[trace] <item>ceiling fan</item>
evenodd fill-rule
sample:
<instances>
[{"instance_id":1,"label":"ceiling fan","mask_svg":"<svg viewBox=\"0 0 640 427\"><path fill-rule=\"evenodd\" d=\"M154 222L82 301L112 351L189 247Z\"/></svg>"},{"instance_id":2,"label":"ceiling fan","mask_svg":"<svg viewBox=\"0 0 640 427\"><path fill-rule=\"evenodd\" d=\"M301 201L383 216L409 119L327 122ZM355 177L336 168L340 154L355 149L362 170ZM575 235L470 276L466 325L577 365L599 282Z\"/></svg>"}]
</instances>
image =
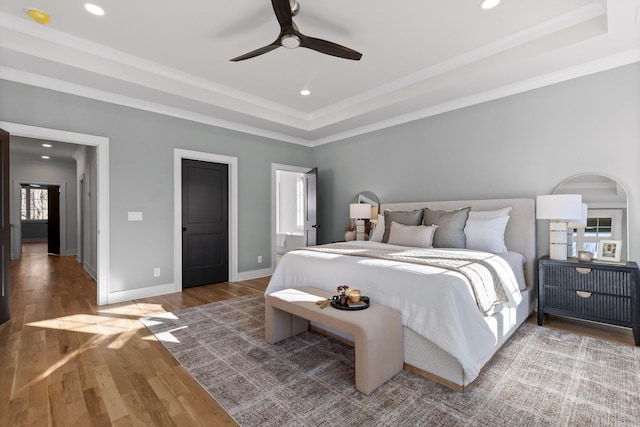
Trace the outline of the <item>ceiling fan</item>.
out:
<instances>
[{"instance_id":1,"label":"ceiling fan","mask_svg":"<svg viewBox=\"0 0 640 427\"><path fill-rule=\"evenodd\" d=\"M231 61L236 62L252 58L269 52L281 46L292 49L299 47L303 47L317 51L326 54L346 59L356 60L360 60L362 54L349 48L328 41L307 36L301 33L292 18L299 12L300 6L297 0L271 0L274 11L281 28L279 36L273 43L232 59Z\"/></svg>"}]
</instances>

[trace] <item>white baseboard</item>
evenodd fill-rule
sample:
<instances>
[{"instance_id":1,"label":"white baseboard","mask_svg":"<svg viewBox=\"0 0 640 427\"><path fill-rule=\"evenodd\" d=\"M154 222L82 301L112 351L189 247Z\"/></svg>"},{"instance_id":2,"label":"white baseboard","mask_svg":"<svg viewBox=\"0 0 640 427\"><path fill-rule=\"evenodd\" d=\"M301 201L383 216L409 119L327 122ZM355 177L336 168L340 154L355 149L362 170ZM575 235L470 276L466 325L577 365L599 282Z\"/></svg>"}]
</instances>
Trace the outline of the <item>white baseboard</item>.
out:
<instances>
[{"instance_id":1,"label":"white baseboard","mask_svg":"<svg viewBox=\"0 0 640 427\"><path fill-rule=\"evenodd\" d=\"M95 268L86 263L84 263L83 266L84 268L90 275L94 280L97 280L97 272Z\"/></svg>"},{"instance_id":2,"label":"white baseboard","mask_svg":"<svg viewBox=\"0 0 640 427\"><path fill-rule=\"evenodd\" d=\"M238 275L237 281L250 280L258 278L260 278L272 275L272 271L271 267L266 269L256 270L243 272L239 272Z\"/></svg>"},{"instance_id":3,"label":"white baseboard","mask_svg":"<svg viewBox=\"0 0 640 427\"><path fill-rule=\"evenodd\" d=\"M168 284L154 286L129 290L126 290L114 292L110 292L107 297L107 304L112 304L124 302L151 297L173 293L175 293L175 284L172 283Z\"/></svg>"},{"instance_id":4,"label":"white baseboard","mask_svg":"<svg viewBox=\"0 0 640 427\"><path fill-rule=\"evenodd\" d=\"M174 293L176 292L174 283L147 287L129 290L118 291L109 293L107 299L107 304L113 304L162 295ZM249 280L269 276L273 273L269 267L268 269L256 270L238 273L238 281ZM85 269L91 274L89 270L89 266L85 264Z\"/></svg>"}]
</instances>

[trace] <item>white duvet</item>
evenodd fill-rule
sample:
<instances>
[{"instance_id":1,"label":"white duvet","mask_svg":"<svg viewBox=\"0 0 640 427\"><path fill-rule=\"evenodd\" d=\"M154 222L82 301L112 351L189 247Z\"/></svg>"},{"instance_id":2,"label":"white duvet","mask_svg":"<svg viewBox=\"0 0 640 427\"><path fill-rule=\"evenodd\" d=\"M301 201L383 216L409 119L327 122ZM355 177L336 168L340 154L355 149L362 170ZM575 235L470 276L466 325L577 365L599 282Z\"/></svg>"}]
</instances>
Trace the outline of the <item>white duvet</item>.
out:
<instances>
[{"instance_id":1,"label":"white duvet","mask_svg":"<svg viewBox=\"0 0 640 427\"><path fill-rule=\"evenodd\" d=\"M265 292L266 295L279 290L303 286L310 286L335 292L337 286L344 285L359 289L373 301L397 309L402 315L403 325L430 340L459 361L468 377L475 378L494 352L498 338L487 320L479 310L469 281L463 274L450 270L437 267L375 258L366 258L304 250L296 250L285 255L277 267ZM510 265L500 256L487 253L485 260L497 266L505 292L509 299L505 304L509 307L514 307L521 302L519 287ZM360 244L368 248L382 247L415 252L417 249L366 241L348 243L349 245ZM479 251L468 251L476 257ZM465 250L442 250L458 252Z\"/></svg>"}]
</instances>

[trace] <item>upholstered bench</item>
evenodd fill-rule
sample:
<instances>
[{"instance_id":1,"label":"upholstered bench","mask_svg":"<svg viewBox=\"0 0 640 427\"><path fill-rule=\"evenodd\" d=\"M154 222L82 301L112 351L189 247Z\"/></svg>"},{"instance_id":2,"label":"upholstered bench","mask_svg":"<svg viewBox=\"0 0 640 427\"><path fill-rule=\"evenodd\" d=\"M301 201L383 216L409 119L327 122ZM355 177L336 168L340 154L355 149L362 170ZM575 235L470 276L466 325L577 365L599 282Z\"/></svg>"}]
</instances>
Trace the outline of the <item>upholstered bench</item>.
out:
<instances>
[{"instance_id":1,"label":"upholstered bench","mask_svg":"<svg viewBox=\"0 0 640 427\"><path fill-rule=\"evenodd\" d=\"M272 293L265 298L265 340L272 344L308 330L309 320L352 336L355 341L355 383L356 389L367 395L396 374L403 368L404 353L403 338L403 329L399 312L390 308L371 302L369 309L350 311L336 309L330 306L323 309L315 302L331 298L333 293L310 287L302 287L294 289L286 289Z\"/></svg>"}]
</instances>

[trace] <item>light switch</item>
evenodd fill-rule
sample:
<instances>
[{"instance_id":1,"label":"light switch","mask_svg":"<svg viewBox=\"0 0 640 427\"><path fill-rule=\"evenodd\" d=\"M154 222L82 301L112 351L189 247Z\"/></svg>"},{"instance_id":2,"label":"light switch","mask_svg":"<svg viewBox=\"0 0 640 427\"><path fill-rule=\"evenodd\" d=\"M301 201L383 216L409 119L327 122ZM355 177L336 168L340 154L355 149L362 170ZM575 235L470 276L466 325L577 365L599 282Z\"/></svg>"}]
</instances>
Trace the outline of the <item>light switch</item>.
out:
<instances>
[{"instance_id":1,"label":"light switch","mask_svg":"<svg viewBox=\"0 0 640 427\"><path fill-rule=\"evenodd\" d=\"M142 212L128 212L128 221L142 221L143 219L143 217Z\"/></svg>"}]
</instances>

